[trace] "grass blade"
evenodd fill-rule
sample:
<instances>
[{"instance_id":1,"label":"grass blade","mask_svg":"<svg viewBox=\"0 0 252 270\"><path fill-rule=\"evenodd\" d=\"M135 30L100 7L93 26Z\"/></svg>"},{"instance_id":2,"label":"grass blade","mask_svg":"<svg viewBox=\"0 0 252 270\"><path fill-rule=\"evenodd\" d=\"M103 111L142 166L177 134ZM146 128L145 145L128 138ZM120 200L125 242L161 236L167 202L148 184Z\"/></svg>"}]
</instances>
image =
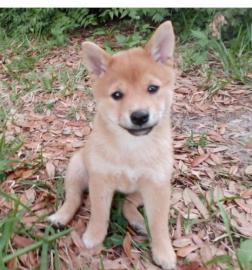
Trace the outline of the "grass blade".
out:
<instances>
[{"instance_id":1,"label":"grass blade","mask_svg":"<svg viewBox=\"0 0 252 270\"><path fill-rule=\"evenodd\" d=\"M42 246L44 242L44 240L41 240L28 246L24 248L18 249L15 253L11 254L8 255L3 258L3 262L5 263L16 257L20 256L25 254ZM52 242L59 238L68 234L72 231L72 228L69 228L65 230L49 237L48 236L47 242Z\"/></svg>"}]
</instances>

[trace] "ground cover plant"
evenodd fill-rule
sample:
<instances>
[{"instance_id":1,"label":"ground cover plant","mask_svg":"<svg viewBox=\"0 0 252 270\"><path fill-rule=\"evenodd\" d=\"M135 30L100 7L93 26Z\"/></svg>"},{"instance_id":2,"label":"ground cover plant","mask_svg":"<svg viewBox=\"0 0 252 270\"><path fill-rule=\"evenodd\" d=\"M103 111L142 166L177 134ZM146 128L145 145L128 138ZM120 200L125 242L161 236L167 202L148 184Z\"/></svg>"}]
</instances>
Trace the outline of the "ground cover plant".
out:
<instances>
[{"instance_id":1,"label":"ground cover plant","mask_svg":"<svg viewBox=\"0 0 252 270\"><path fill-rule=\"evenodd\" d=\"M121 9L0 9L0 206L0 269L158 269L150 260L148 236L140 236L131 229L122 215L122 195L117 193L112 208L109 232L103 246L91 251L84 250L80 237L87 225L90 213L89 195L84 195L83 205L69 226L61 231L48 226L46 218L64 199L63 178L68 161L73 152L84 145L92 129L92 122L95 111L90 80L79 56L81 42L86 39L93 40L111 53L144 44L155 27L164 20L172 19L177 37L177 49L175 59L177 70L177 80L172 118L174 134L175 164L170 222L170 231L181 269L185 270L224 269L252 270L252 264L252 120L252 94L251 90L252 68L252 41L251 9Z\"/></svg>"}]
</instances>

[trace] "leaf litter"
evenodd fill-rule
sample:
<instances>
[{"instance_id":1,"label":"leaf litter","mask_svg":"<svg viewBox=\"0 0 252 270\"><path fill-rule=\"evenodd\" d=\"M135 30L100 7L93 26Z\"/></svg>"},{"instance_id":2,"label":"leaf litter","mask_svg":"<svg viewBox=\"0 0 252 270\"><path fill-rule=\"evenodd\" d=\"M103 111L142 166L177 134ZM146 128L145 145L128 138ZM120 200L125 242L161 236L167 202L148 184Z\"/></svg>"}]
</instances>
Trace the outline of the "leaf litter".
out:
<instances>
[{"instance_id":1,"label":"leaf litter","mask_svg":"<svg viewBox=\"0 0 252 270\"><path fill-rule=\"evenodd\" d=\"M175 250L179 259L180 270L225 269L225 265L219 263L213 268L203 266L216 255L228 255L233 259L235 251L229 241L217 203L221 202L229 218L237 248L241 238L252 238L252 188L251 183L252 167L252 149L250 145L252 134L252 93L240 85L230 83L210 99L207 92L200 89L202 79L200 73L194 72L186 75L177 70L178 76L172 115L174 136L175 164L170 222L170 230ZM36 227L35 232L40 235L40 230L46 228L47 224L45 217L55 210L55 206L64 198L58 194L59 177L63 177L69 160L74 151L83 146L92 130L92 121L95 111L95 103L89 91L90 84L87 76L77 83L74 91L69 90L63 91L61 86L56 83L53 91L47 91L40 83L35 91L22 93L19 106L15 107L10 98L10 93L4 90L5 104L13 110L13 116L7 123L5 132L7 137L21 136L24 142L23 146L15 158L22 157L22 162L14 167L0 187L2 191L15 196L25 205L31 208L20 218L26 226ZM102 247L90 255L82 245L81 234L85 231L90 215L90 204L88 196L84 196L83 204L69 226L75 229L68 235L57 240L60 269L77 269L87 266L93 269L114 269L160 269L152 263L149 250L142 249L134 244L143 242L130 227L127 228L121 246L108 248ZM79 35L72 35L68 46L55 49L36 63L37 72L43 72L48 65L60 66L64 62L68 68L78 69L80 65L78 46L84 39ZM21 264L23 269L30 269L38 265L39 257L35 250L8 262L9 269ZM31 244L33 240L27 236L15 234L11 240L13 250ZM13 207L13 203L5 198L1 198L0 219L5 218ZM36 113L36 104L45 104L44 101L53 101L53 106L45 106L44 112ZM1 71L0 77L6 81L6 75ZM54 269L51 262L50 269Z\"/></svg>"}]
</instances>

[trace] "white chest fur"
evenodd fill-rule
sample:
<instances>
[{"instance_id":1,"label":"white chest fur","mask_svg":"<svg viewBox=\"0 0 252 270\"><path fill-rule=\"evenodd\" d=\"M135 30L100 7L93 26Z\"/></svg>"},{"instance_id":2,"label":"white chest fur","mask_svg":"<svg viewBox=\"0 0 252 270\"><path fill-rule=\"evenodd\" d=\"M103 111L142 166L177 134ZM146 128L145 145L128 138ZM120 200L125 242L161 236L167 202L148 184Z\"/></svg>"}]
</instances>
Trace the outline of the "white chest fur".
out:
<instances>
[{"instance_id":1,"label":"white chest fur","mask_svg":"<svg viewBox=\"0 0 252 270\"><path fill-rule=\"evenodd\" d=\"M128 181L133 182L137 182L142 177L148 178L151 181L164 182L169 180L172 170L173 159L171 143L170 139L156 141L156 140L147 136L144 138L132 138L132 140L122 140L125 138L120 138L120 144L112 144L100 143L93 148L90 160L90 164L93 170L100 174L104 174L119 178L127 178Z\"/></svg>"}]
</instances>

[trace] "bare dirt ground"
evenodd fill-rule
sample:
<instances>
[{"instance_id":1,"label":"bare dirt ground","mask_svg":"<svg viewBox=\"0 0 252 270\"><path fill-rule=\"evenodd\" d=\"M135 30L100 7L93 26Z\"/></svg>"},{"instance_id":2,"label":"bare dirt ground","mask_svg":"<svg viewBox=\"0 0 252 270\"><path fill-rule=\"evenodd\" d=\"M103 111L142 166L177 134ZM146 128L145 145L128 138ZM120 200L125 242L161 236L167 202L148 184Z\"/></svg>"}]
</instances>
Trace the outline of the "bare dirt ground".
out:
<instances>
[{"instance_id":1,"label":"bare dirt ground","mask_svg":"<svg viewBox=\"0 0 252 270\"><path fill-rule=\"evenodd\" d=\"M201 87L202 79L198 73L182 74L178 69L178 73L173 110L174 147L176 160L173 186L170 231L181 266L185 260L195 262L188 268L182 265L183 269L200 269L200 264L210 260L213 256L227 254L234 258L234 247L230 244L218 202L222 202L223 207L228 215L232 228L234 241L237 245L242 238L252 238L252 91L245 86L230 84L211 98ZM53 92L44 91L39 84L36 91L25 93L19 106L12 108L13 118L8 122L6 134L9 138L20 136L25 143L16 158L34 165L43 157L43 164L38 166L18 166L0 186L2 190L21 197L21 201L31 207L31 211L23 217L23 222L41 229L47 226L46 220L38 221L38 216L45 216L55 210L57 181L63 176L71 154L84 145L92 129L92 119L95 112L95 104L90 93L88 79L83 79L75 91L62 95L61 85L56 85ZM122 247L98 249L92 253L85 250L81 242L81 236L87 225L90 213L89 196L85 196L82 206L70 225L76 230L57 241L60 257L61 269L83 269L87 265L92 269L98 269L102 257L98 251L102 251L104 269L128 269L133 266L137 269L160 269L151 263L149 253L136 248L134 242L143 242L147 238L137 235L129 226ZM78 68L80 58L78 54L80 38L73 36L67 47L56 49L36 64L38 73L44 70L45 65L58 65L63 63L70 68ZM20 257L25 269L31 269L36 265L39 255L34 251ZM0 198L1 207L0 217L6 216L11 206L10 202ZM40 102L51 102L54 106L38 113L35 108ZM18 248L20 244L17 236L13 238L13 249ZM4 92L7 106L13 106L8 98L9 92ZM35 183L28 185L23 184L28 180ZM1 80L9 80L2 73ZM35 185L39 181L47 186ZM215 269L224 269L222 265L218 265Z\"/></svg>"}]
</instances>

